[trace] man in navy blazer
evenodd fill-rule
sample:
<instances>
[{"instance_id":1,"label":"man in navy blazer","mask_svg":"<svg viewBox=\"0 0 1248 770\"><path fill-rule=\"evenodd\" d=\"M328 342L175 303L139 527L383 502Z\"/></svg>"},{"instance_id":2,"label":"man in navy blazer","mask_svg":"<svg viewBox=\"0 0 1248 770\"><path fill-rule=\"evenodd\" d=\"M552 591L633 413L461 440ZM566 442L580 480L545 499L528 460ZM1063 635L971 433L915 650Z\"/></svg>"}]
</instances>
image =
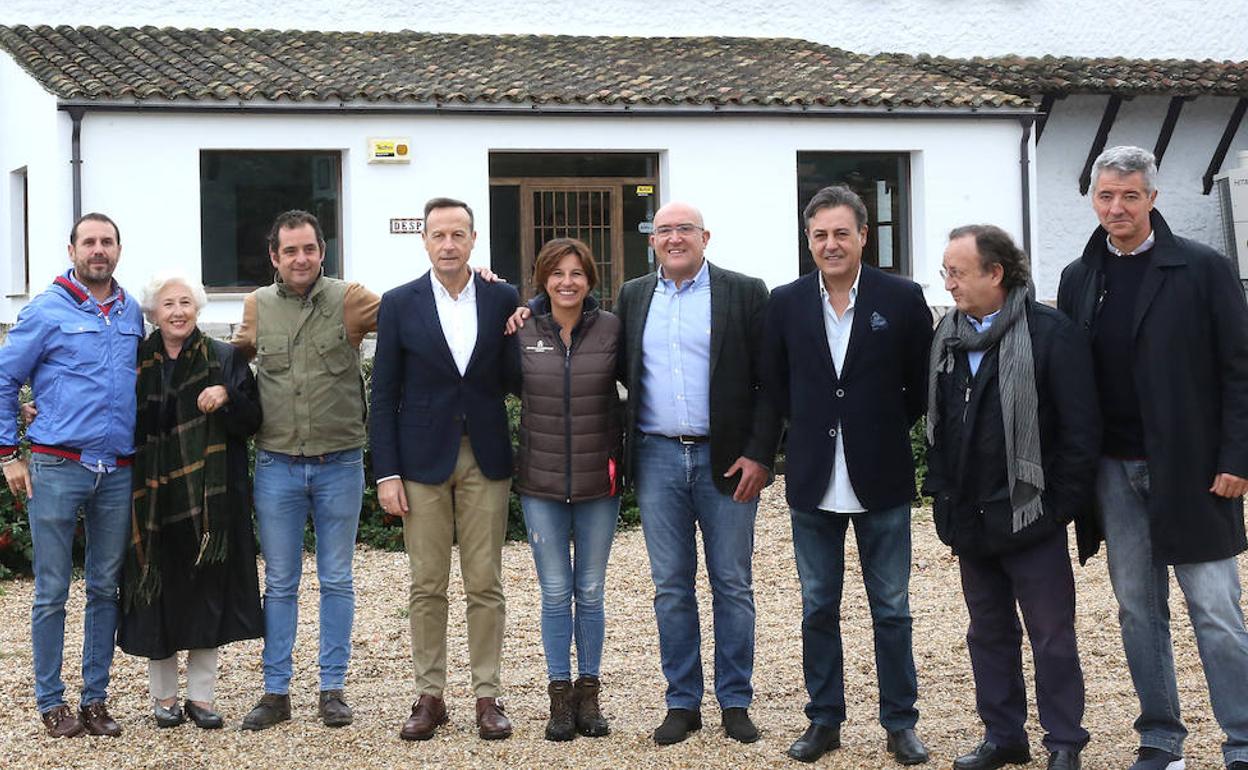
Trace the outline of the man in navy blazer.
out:
<instances>
[{"instance_id":1,"label":"man in navy blazer","mask_svg":"<svg viewBox=\"0 0 1248 770\"><path fill-rule=\"evenodd\" d=\"M516 338L503 336L505 321L519 302L514 286L486 281L471 272L467 263L476 238L471 209L461 201L437 197L425 204L424 242L433 268L426 274L383 295L378 318L378 339L372 382L370 441L380 503L387 513L402 516L411 575L409 603L413 665L418 698L399 735L408 740L428 740L445 721L447 589L453 540L459 544L467 611L469 654L479 736L489 740L509 737L512 727L498 699L505 607L501 579L501 555L513 463L504 396L519 389L520 367Z\"/></svg>"},{"instance_id":2,"label":"man in navy blazer","mask_svg":"<svg viewBox=\"0 0 1248 770\"><path fill-rule=\"evenodd\" d=\"M867 210L859 196L843 185L821 189L805 208L806 235L816 270L772 292L767 312L764 340L766 390L787 421L786 490L803 601L803 671L810 701L805 710L811 725L789 750L790 757L809 762L840 746L840 724L846 719L840 615L846 531L853 524L872 618L880 696L880 720L888 735L887 748L902 765L926 762L928 751L915 733L917 685L912 649L912 621L907 600L911 559L910 502L914 495L914 471L909 439L910 428L926 408L927 366L933 321L918 284L860 263L867 232Z\"/></svg>"}]
</instances>

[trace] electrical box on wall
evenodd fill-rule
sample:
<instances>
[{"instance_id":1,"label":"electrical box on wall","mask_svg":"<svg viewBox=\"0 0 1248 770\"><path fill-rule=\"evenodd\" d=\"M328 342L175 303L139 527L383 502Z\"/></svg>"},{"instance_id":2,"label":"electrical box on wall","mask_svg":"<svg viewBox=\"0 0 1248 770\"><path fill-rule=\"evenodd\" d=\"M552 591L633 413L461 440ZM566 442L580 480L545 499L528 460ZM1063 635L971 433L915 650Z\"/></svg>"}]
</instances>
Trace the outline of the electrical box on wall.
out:
<instances>
[{"instance_id":1,"label":"electrical box on wall","mask_svg":"<svg viewBox=\"0 0 1248 770\"><path fill-rule=\"evenodd\" d=\"M1227 255L1237 266L1240 279L1248 284L1248 151L1241 151L1238 155L1239 167L1215 177L1215 183L1221 216Z\"/></svg>"},{"instance_id":2,"label":"electrical box on wall","mask_svg":"<svg viewBox=\"0 0 1248 770\"><path fill-rule=\"evenodd\" d=\"M411 147L410 139L406 137L369 137L368 142L368 162L382 164L405 164L410 163Z\"/></svg>"}]
</instances>

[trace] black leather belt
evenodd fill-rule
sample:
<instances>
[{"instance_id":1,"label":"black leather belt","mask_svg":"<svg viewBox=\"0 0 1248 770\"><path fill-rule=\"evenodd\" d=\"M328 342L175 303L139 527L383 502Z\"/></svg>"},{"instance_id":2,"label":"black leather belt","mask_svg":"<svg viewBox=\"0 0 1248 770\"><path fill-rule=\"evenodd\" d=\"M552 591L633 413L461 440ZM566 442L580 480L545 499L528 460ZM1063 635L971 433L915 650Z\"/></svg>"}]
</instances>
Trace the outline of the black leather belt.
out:
<instances>
[{"instance_id":1,"label":"black leather belt","mask_svg":"<svg viewBox=\"0 0 1248 770\"><path fill-rule=\"evenodd\" d=\"M709 436L703 435L699 436L691 435L685 435L669 436L661 434L646 434L649 435L674 440L684 445L700 444L709 442Z\"/></svg>"}]
</instances>

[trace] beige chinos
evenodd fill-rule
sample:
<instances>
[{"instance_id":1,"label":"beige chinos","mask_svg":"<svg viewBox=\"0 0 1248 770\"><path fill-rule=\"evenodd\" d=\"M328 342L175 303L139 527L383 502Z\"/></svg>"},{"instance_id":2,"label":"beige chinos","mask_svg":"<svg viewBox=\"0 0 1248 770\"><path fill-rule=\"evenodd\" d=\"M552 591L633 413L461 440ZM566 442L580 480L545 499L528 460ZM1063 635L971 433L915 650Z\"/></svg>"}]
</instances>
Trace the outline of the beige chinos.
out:
<instances>
[{"instance_id":1,"label":"beige chinos","mask_svg":"<svg viewBox=\"0 0 1248 770\"><path fill-rule=\"evenodd\" d=\"M453 541L458 540L461 570L467 607L467 629L472 685L475 698L497 697L500 689L500 664L505 622L505 601L502 585L501 552L506 530L510 479L492 480L482 475L466 435L461 441L456 465L448 481L434 485L403 480L409 511L404 518L404 540L409 559L411 575L409 609L414 675L418 693L442 697L446 682L447 593Z\"/></svg>"}]
</instances>

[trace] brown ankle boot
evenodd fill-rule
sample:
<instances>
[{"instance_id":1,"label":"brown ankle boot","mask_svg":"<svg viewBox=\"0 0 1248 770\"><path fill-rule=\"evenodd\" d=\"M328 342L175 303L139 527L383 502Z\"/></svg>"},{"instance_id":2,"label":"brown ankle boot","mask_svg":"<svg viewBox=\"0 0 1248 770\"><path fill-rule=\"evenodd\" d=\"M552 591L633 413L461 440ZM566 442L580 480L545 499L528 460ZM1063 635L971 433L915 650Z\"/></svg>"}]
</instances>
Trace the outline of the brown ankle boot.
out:
<instances>
[{"instance_id":1,"label":"brown ankle boot","mask_svg":"<svg viewBox=\"0 0 1248 770\"><path fill-rule=\"evenodd\" d=\"M599 737L606 736L609 732L608 722L600 711L599 702L600 682L597 677L587 676L581 676L576 681L574 687L575 715L576 729L581 735L589 737Z\"/></svg>"},{"instance_id":2,"label":"brown ankle boot","mask_svg":"<svg viewBox=\"0 0 1248 770\"><path fill-rule=\"evenodd\" d=\"M568 741L574 739L576 732L576 726L574 714L573 689L572 683L566 680L558 680L549 682L548 689L550 700L550 717L546 727L545 736L548 741Z\"/></svg>"}]
</instances>

